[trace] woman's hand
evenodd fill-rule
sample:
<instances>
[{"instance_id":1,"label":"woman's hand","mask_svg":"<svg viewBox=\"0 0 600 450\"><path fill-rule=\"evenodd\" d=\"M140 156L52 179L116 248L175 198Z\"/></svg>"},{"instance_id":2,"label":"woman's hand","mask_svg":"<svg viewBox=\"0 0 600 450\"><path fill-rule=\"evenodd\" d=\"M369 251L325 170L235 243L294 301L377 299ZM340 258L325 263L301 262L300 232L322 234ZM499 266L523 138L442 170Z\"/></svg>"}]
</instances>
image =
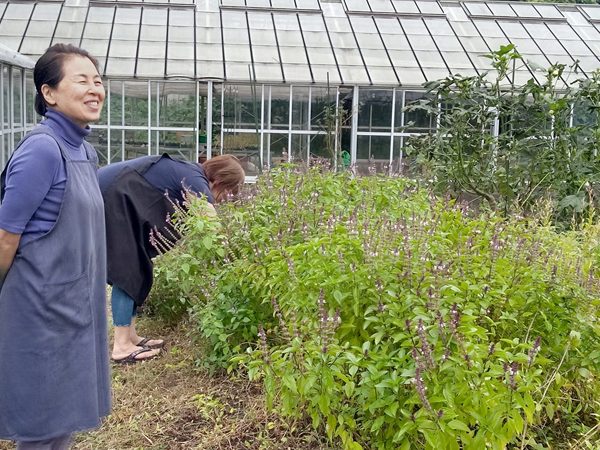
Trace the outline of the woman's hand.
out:
<instances>
[{"instance_id":1,"label":"woman's hand","mask_svg":"<svg viewBox=\"0 0 600 450\"><path fill-rule=\"evenodd\" d=\"M0 228L0 286L2 285L14 259L20 240L21 235L8 232Z\"/></svg>"}]
</instances>

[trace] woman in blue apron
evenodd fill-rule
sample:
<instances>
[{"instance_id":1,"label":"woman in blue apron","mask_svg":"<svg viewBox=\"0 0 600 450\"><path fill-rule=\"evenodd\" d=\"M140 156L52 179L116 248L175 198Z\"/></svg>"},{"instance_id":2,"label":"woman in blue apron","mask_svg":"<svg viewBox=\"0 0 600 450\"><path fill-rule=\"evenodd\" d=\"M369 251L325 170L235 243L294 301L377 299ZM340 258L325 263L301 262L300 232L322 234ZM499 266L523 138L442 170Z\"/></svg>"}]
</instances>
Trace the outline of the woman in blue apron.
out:
<instances>
[{"instance_id":1,"label":"woman in blue apron","mask_svg":"<svg viewBox=\"0 0 600 450\"><path fill-rule=\"evenodd\" d=\"M112 358L116 363L129 364L150 359L158 354L163 344L163 340L138 337L135 326L136 309L142 305L151 289L153 278L153 259L158 253L150 241L150 230L164 231L167 226L167 217L174 212L173 203L183 204L184 189L197 195L204 195L210 204L227 199L228 195L237 193L245 179L245 173L238 159L231 155L223 155L212 158L201 164L173 159L166 154L161 156L147 156L105 166L99 170L99 182L105 205L107 244L107 259L108 281L112 286L111 300L114 331Z\"/></svg>"},{"instance_id":2,"label":"woman in blue apron","mask_svg":"<svg viewBox=\"0 0 600 450\"><path fill-rule=\"evenodd\" d=\"M16 149L1 176L0 235L0 414L0 439L17 440L17 448L24 450L60 450L68 448L72 433L97 427L110 410L110 386L105 291L106 267L105 231L103 203L97 180L98 159L95 151L84 139L91 132L88 124L99 119L105 95L96 60L85 51L70 45L56 44L40 57L34 69L34 81L36 88L36 112L46 118L24 138Z\"/></svg>"}]
</instances>

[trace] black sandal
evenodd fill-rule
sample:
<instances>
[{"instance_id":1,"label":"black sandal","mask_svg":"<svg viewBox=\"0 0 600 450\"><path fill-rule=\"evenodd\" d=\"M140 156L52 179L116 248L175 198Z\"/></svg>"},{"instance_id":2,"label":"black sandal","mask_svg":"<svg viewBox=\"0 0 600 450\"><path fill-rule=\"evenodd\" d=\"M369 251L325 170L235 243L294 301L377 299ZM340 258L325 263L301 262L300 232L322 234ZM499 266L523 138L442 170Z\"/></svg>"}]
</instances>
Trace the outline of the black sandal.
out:
<instances>
[{"instance_id":1,"label":"black sandal","mask_svg":"<svg viewBox=\"0 0 600 450\"><path fill-rule=\"evenodd\" d=\"M149 360L155 358L158 354L145 358L135 358L139 355L143 353L152 352L150 351L154 350L148 347L143 347L131 353L124 358L114 359L113 357L112 361L117 364L132 364Z\"/></svg>"},{"instance_id":2,"label":"black sandal","mask_svg":"<svg viewBox=\"0 0 600 450\"><path fill-rule=\"evenodd\" d=\"M142 347L153 349L158 349L163 347L164 345L164 341L158 344L150 345L146 345L146 343L153 339L148 338L144 338L136 344L137 345L135 346Z\"/></svg>"}]
</instances>

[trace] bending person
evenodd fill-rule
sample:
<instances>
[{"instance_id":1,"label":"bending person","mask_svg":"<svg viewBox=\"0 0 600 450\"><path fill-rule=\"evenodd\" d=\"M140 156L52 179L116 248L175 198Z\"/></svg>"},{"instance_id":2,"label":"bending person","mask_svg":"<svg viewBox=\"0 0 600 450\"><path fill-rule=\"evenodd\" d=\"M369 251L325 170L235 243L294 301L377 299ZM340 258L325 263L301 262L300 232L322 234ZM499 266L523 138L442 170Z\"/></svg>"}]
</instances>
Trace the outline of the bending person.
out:
<instances>
[{"instance_id":1,"label":"bending person","mask_svg":"<svg viewBox=\"0 0 600 450\"><path fill-rule=\"evenodd\" d=\"M106 312L106 261L104 211L97 176L98 159L95 150L84 139L91 133L88 124L98 120L106 96L96 60L85 51L70 45L57 44L49 48L37 61L33 74L36 91L35 110L46 118L19 143L1 176L0 242L0 439L17 440L17 450L67 450L72 433L99 426L102 417L109 414L111 401Z\"/></svg>"},{"instance_id":2,"label":"bending person","mask_svg":"<svg viewBox=\"0 0 600 450\"><path fill-rule=\"evenodd\" d=\"M205 195L210 203L223 201L231 194L237 194L244 181L245 173L236 157L229 155L218 156L200 164L172 159L167 154L160 156L147 156L108 165L99 170L99 181L104 200L107 232L108 270L108 283L112 285L111 303L114 328L114 340L112 352L112 360L119 363L134 363L152 358L158 354L164 342L158 339L144 338L138 335L135 326L136 311L144 302L151 288L153 280L153 267L152 258L158 254L150 241L150 231L156 229L163 230L167 224L167 216L173 213L172 202L184 203L184 188L198 195Z\"/></svg>"}]
</instances>

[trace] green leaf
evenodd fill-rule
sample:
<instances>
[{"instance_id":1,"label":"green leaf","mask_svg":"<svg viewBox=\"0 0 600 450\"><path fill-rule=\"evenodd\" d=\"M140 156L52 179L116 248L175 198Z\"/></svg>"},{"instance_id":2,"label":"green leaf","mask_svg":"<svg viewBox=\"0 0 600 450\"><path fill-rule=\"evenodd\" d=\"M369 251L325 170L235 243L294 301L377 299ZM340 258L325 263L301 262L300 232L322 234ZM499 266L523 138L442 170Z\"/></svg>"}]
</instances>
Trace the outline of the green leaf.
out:
<instances>
[{"instance_id":1,"label":"green leaf","mask_svg":"<svg viewBox=\"0 0 600 450\"><path fill-rule=\"evenodd\" d=\"M447 423L449 427L454 430L458 430L462 431L469 432L471 431L469 427L463 422L457 419L454 419Z\"/></svg>"}]
</instances>

